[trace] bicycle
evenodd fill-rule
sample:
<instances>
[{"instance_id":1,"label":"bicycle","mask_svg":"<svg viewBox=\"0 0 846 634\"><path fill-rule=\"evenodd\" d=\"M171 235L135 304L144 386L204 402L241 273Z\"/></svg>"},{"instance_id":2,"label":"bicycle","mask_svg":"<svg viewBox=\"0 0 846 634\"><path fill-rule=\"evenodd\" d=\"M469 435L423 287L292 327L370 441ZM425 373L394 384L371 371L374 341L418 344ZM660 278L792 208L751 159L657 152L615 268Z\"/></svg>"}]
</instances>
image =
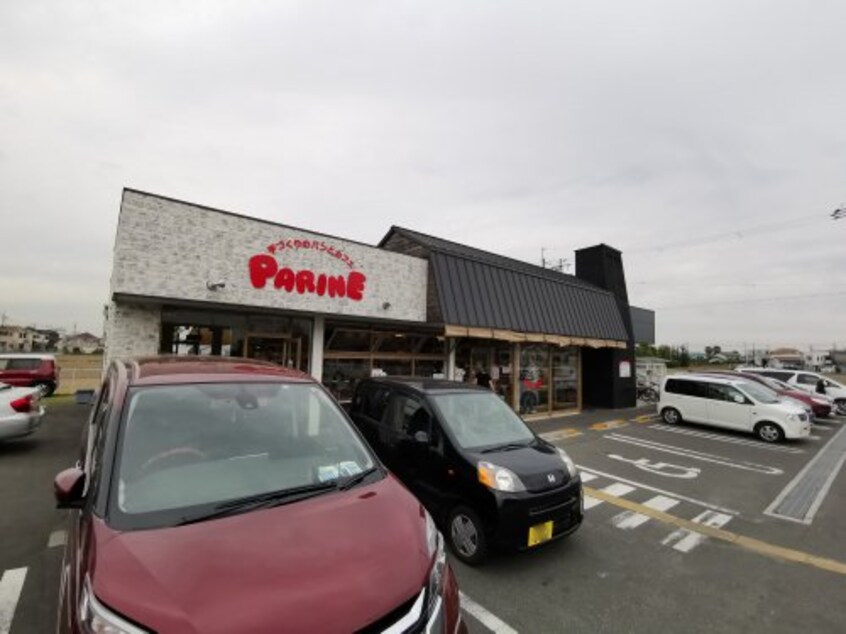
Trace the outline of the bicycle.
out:
<instances>
[{"instance_id":1,"label":"bicycle","mask_svg":"<svg viewBox=\"0 0 846 634\"><path fill-rule=\"evenodd\" d=\"M641 400L647 403L653 404L658 402L660 398L660 395L657 389L652 385L637 385L637 400Z\"/></svg>"}]
</instances>

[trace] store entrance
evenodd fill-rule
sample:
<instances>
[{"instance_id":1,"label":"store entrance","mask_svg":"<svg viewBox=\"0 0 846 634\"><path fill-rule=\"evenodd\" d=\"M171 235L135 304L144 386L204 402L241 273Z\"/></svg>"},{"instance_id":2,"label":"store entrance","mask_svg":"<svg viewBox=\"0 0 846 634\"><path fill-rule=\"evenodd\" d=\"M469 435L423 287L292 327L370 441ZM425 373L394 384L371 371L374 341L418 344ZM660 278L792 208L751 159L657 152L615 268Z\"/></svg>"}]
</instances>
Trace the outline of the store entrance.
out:
<instances>
[{"instance_id":1,"label":"store entrance","mask_svg":"<svg viewBox=\"0 0 846 634\"><path fill-rule=\"evenodd\" d=\"M248 335L246 339L246 356L250 358L264 360L289 368L302 369L303 355L301 338L278 336L256 335Z\"/></svg>"}]
</instances>

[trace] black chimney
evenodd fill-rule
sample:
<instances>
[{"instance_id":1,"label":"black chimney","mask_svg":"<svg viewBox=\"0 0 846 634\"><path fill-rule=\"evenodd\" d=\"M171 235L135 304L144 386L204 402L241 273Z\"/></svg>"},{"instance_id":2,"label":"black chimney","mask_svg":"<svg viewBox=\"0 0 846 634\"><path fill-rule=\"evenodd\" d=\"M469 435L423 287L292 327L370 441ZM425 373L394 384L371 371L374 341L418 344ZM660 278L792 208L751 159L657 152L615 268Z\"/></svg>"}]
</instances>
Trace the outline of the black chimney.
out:
<instances>
[{"instance_id":1,"label":"black chimney","mask_svg":"<svg viewBox=\"0 0 846 634\"><path fill-rule=\"evenodd\" d=\"M606 245L601 244L576 251L576 277L613 293L628 336L625 349L604 348L600 349L583 348L582 353L582 368L583 402L586 407L610 408L636 407L636 378L633 330L621 252Z\"/></svg>"}]
</instances>

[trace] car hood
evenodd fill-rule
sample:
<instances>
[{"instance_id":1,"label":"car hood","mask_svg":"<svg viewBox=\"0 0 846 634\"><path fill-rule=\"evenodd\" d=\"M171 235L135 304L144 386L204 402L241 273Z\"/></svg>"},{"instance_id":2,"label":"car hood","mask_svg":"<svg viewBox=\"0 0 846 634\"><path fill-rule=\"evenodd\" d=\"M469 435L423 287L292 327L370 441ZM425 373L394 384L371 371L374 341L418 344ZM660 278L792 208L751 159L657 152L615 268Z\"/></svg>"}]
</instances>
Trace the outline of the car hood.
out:
<instances>
[{"instance_id":1,"label":"car hood","mask_svg":"<svg viewBox=\"0 0 846 634\"><path fill-rule=\"evenodd\" d=\"M537 441L527 447L484 453L476 451L472 454L476 461L484 461L510 470L516 474L527 489L533 492L542 491L559 487L570 479L562 459L554 446L541 441Z\"/></svg>"},{"instance_id":2,"label":"car hood","mask_svg":"<svg viewBox=\"0 0 846 634\"><path fill-rule=\"evenodd\" d=\"M375 621L419 593L426 580L430 563L426 541L425 510L391 474L376 483L274 508L178 527L116 533L99 520L95 528L100 546L95 558L92 579L94 592L104 605L146 628L162 632L201 633L262 632L326 632L353 631Z\"/></svg>"}]
</instances>

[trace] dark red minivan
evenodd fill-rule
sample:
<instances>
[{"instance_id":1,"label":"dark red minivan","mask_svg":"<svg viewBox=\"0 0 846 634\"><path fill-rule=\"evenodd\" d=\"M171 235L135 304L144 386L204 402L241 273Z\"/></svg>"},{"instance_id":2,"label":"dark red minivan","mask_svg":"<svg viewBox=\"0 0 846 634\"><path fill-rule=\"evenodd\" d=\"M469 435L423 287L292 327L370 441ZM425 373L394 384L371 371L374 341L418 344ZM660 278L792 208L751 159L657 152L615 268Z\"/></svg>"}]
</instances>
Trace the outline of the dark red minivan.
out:
<instances>
[{"instance_id":1,"label":"dark red minivan","mask_svg":"<svg viewBox=\"0 0 846 634\"><path fill-rule=\"evenodd\" d=\"M58 632L67 633L118 632L203 633L388 631L393 632L463 632L456 581L444 555L443 538L420 503L384 468L329 394L309 376L271 364L242 359L159 357L111 364L90 418L77 465L56 476L55 491L59 507L72 509L61 580Z\"/></svg>"}]
</instances>

